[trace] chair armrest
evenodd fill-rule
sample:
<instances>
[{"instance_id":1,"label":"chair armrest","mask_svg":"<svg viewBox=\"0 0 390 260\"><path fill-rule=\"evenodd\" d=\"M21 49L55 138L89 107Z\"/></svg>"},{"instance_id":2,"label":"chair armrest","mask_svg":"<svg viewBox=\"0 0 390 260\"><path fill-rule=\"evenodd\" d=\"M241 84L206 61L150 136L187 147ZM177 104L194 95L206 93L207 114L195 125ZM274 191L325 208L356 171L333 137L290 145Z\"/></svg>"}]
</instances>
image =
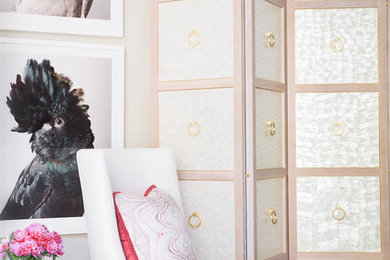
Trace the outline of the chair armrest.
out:
<instances>
[{"instance_id":1,"label":"chair armrest","mask_svg":"<svg viewBox=\"0 0 390 260\"><path fill-rule=\"evenodd\" d=\"M85 212L84 215L87 221L88 235L88 241L90 249L91 259L98 260L114 259L117 260L125 259L118 232L112 193L109 175L107 171L106 159L103 150L87 149L89 150L80 150L77 154L77 158L83 198Z\"/></svg>"}]
</instances>

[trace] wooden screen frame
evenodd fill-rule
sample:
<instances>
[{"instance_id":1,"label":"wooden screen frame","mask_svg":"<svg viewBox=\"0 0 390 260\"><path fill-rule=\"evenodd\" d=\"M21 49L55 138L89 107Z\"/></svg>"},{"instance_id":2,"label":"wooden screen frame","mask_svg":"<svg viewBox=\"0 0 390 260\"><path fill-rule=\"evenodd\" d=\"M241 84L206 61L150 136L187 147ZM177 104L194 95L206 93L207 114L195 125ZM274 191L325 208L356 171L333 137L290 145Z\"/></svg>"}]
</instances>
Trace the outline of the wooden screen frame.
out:
<instances>
[{"instance_id":1,"label":"wooden screen frame","mask_svg":"<svg viewBox=\"0 0 390 260\"><path fill-rule=\"evenodd\" d=\"M179 180L206 181L229 181L234 182L235 202L234 200L235 212L235 259L240 260L246 258L246 230L245 181L245 111L244 66L244 0L233 0L233 22L234 70L232 78L170 81L158 81L158 5L165 2L180 1L184 0L152 0L151 15L151 83L152 87L151 94L151 138L153 147L159 147L158 118L158 98L159 92L166 91L193 90L223 88L234 88L234 124L235 166L234 170L230 171L200 170L178 170L178 174Z\"/></svg>"},{"instance_id":2,"label":"wooden screen frame","mask_svg":"<svg viewBox=\"0 0 390 260\"><path fill-rule=\"evenodd\" d=\"M288 142L287 131L285 131L284 154L284 162L285 168L261 169L257 169L256 164L256 111L255 90L260 89L278 92L283 94L284 102L284 122L287 127L287 83L286 79L287 65L287 32L286 28L287 19L286 4L287 0L246 0L246 10L245 17L246 33L245 37L246 41L245 45L246 85L246 143L247 163L246 161L247 173L247 222L248 248L247 259L251 260L258 259L257 252L257 220L256 205L257 201L256 194L256 181L261 180L279 178L285 178L285 218L286 220L285 233L286 252L269 258L266 260L285 260L289 259L288 212L288 169L287 160L288 156L287 147ZM284 75L285 83L256 78L255 67L255 1L266 1L283 9L284 22L282 25L284 41L282 42L284 58L283 57L284 67L282 71Z\"/></svg>"},{"instance_id":3,"label":"wooden screen frame","mask_svg":"<svg viewBox=\"0 0 390 260\"><path fill-rule=\"evenodd\" d=\"M152 4L151 43L152 56L151 54L152 94L151 105L152 109L151 138L154 147L158 147L158 91L186 90L234 87L235 163L235 171L178 171L180 180L221 180L234 181L235 189L236 259L256 259L256 250L255 221L251 224L249 219L256 220L254 188L256 180L268 177L288 177L288 199L286 203L288 209L287 238L287 252L291 259L385 259L390 257L389 237L388 170L387 81L387 48L386 0L309 0L301 1L287 0L285 11L285 40L287 44L285 50L287 62L285 62L286 84L276 83L254 78L253 21L253 0L234 0L234 78L162 82L158 82L157 19L157 10L159 2L170 2L170 0L153 0ZM382 236L382 253L297 253L296 228L296 194L295 181L297 176L313 176L312 172L316 171L319 177L319 169L296 169L295 160L290 159L295 157L295 92L333 92L336 91L351 92L378 91L380 98L380 127L381 153L380 167L375 169L325 169L337 173L333 176L350 176L362 173L381 177L381 214ZM378 7L379 13L379 84L337 84L337 90L335 85L329 84L295 85L295 55L294 51L295 39L295 8L348 8L350 7ZM287 121L286 154L286 169L257 171L255 166L254 149L255 138L254 133L254 92L255 86L267 86L262 88L277 91L287 91L286 100L287 104L285 116ZM248 191L248 218L246 218L246 187ZM282 0L267 0L281 6ZM276 256L272 259L287 259L287 255ZM245 117L245 107L248 112Z\"/></svg>"},{"instance_id":4,"label":"wooden screen frame","mask_svg":"<svg viewBox=\"0 0 390 260\"><path fill-rule=\"evenodd\" d=\"M329 259L380 260L390 259L389 232L389 213L388 152L388 126L387 117L388 113L387 102L387 16L386 0L319 0L297 1L292 1L287 2L287 30L288 34L287 45L288 61L287 65L288 103L288 131L289 145L288 150L289 158L288 162L289 176L289 242L290 259ZM297 217L296 178L299 176L380 176L381 191L380 195L381 203L381 252L377 253L359 252L354 252L350 253L344 252L297 252ZM364 92L366 91L379 92L379 113L380 163L378 168L306 168L304 169L296 167L296 153L295 149L296 141L295 106L295 93L312 92ZM378 26L379 76L378 83L374 84L313 84L299 85L295 84L295 9L349 8L357 8L372 7L378 8Z\"/></svg>"}]
</instances>

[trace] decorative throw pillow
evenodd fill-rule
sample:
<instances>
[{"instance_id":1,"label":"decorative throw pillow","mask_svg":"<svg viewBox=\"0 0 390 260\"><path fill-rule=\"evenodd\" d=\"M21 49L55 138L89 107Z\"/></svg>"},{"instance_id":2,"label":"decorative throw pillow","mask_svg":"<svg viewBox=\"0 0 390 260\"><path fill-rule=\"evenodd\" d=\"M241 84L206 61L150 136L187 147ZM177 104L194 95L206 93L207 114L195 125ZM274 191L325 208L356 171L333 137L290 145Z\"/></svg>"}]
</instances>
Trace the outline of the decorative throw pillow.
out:
<instances>
[{"instance_id":1,"label":"decorative throw pillow","mask_svg":"<svg viewBox=\"0 0 390 260\"><path fill-rule=\"evenodd\" d=\"M113 193L119 230L122 244L127 260L157 260L162 259L167 260L186 259L193 260L197 259L194 251L191 245L189 237L187 233L187 226L182 213L173 198L166 192L156 188L153 184L145 193L144 197L133 196L118 192Z\"/></svg>"},{"instance_id":2,"label":"decorative throw pillow","mask_svg":"<svg viewBox=\"0 0 390 260\"><path fill-rule=\"evenodd\" d=\"M117 222L118 230L122 246L126 259L127 260L138 260L138 258L126 227L116 203L115 196L121 192L114 192L113 194L114 200L115 210Z\"/></svg>"}]
</instances>

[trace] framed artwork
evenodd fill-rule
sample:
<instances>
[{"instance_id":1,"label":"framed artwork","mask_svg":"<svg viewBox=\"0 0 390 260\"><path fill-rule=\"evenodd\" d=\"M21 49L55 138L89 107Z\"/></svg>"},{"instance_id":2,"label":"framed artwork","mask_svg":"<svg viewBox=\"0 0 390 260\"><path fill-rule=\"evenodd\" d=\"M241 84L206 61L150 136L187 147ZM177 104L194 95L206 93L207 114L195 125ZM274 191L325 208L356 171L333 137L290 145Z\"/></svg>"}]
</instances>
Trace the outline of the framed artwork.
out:
<instances>
[{"instance_id":1,"label":"framed artwork","mask_svg":"<svg viewBox=\"0 0 390 260\"><path fill-rule=\"evenodd\" d=\"M114 36L119 37L123 36L123 0L62 0L58 1L46 0L0 0L0 29L57 33L109 36Z\"/></svg>"},{"instance_id":2,"label":"framed artwork","mask_svg":"<svg viewBox=\"0 0 390 260\"><path fill-rule=\"evenodd\" d=\"M76 159L76 154L79 149L91 148L123 148L124 136L124 48L120 46L98 45L4 38L0 38L0 114L0 180L0 237L6 236L10 231L23 228L33 222L38 222L63 234L86 233L86 226Z\"/></svg>"}]
</instances>

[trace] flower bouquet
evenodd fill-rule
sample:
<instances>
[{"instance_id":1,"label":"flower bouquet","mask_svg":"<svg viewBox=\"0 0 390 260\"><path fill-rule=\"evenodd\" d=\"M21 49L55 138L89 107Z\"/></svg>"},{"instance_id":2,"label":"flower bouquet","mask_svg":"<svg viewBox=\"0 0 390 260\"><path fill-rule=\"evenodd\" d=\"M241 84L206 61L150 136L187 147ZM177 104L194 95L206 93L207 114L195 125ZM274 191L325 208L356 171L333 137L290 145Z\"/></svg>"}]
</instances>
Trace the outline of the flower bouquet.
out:
<instances>
[{"instance_id":1,"label":"flower bouquet","mask_svg":"<svg viewBox=\"0 0 390 260\"><path fill-rule=\"evenodd\" d=\"M3 239L0 249L0 259L4 260L8 259L13 260L32 260L41 259L46 256L51 258L54 260L59 256L64 254L63 250L62 239L56 231L50 232L43 224L34 223L23 230L17 230L11 233L7 238Z\"/></svg>"}]
</instances>

